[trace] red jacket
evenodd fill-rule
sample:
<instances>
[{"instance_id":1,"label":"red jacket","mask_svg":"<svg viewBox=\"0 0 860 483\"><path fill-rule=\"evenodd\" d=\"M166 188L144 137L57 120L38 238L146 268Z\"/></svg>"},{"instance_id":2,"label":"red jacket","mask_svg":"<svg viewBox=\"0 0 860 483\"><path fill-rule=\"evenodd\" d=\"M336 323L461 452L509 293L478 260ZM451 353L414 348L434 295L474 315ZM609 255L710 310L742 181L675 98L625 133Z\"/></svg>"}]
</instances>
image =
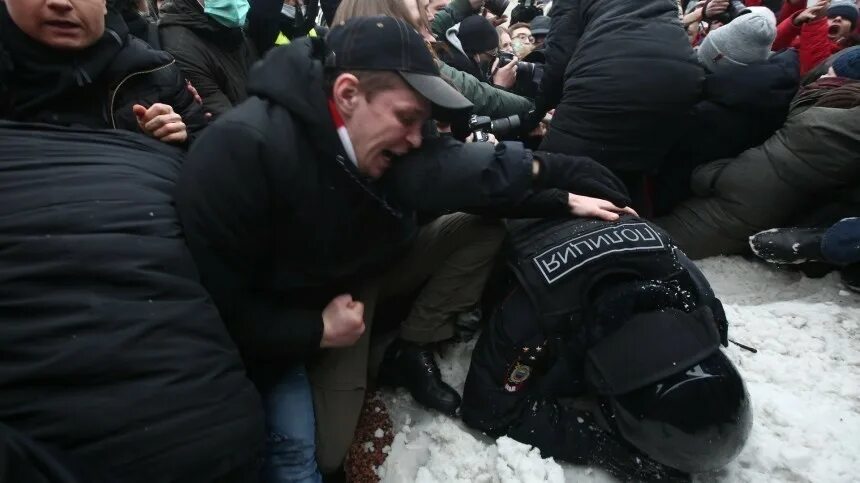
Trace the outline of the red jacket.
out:
<instances>
[{"instance_id":1,"label":"red jacket","mask_svg":"<svg viewBox=\"0 0 860 483\"><path fill-rule=\"evenodd\" d=\"M830 40L828 36L828 24L827 19L823 18L806 23L799 27L793 24L794 18L805 9L805 5L793 5L786 1L780 13L777 35L772 47L772 51L779 51L791 47L797 48L799 52L800 64L800 74L804 75L830 56L845 47Z\"/></svg>"}]
</instances>

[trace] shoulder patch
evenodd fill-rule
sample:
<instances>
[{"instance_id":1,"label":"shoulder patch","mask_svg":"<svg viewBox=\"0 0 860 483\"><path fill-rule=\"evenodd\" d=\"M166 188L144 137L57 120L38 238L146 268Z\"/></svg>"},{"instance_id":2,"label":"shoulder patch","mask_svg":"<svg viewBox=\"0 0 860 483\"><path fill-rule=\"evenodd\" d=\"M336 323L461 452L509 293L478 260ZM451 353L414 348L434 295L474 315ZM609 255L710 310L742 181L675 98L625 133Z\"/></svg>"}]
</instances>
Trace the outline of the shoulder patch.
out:
<instances>
[{"instance_id":1,"label":"shoulder patch","mask_svg":"<svg viewBox=\"0 0 860 483\"><path fill-rule=\"evenodd\" d=\"M504 385L504 389L509 392L516 392L521 389L526 381L531 375L532 369L529 365L522 364L518 361L510 368Z\"/></svg>"},{"instance_id":2,"label":"shoulder patch","mask_svg":"<svg viewBox=\"0 0 860 483\"><path fill-rule=\"evenodd\" d=\"M577 269L601 258L614 253L644 251L657 251L664 250L667 246L658 233L645 222L614 225L572 238L535 256L533 260L544 279L547 285L551 285Z\"/></svg>"}]
</instances>

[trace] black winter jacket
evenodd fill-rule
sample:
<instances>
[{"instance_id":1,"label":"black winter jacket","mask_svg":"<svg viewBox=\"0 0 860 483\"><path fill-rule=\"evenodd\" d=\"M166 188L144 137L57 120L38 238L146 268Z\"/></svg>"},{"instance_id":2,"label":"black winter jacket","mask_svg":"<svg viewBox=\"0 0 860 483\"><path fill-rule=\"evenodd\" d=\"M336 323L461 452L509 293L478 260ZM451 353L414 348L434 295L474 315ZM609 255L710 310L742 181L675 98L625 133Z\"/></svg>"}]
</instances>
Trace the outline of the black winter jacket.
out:
<instances>
[{"instance_id":1,"label":"black winter jacket","mask_svg":"<svg viewBox=\"0 0 860 483\"><path fill-rule=\"evenodd\" d=\"M799 58L796 50L790 49L773 56L765 63L727 69L706 75L702 98L693 108L689 122L685 125L683 134L669 156L655 182L655 215L664 215L676 204L692 196L690 188L690 178L694 169L702 164L719 159L736 156L747 149L760 145L783 125L789 112L789 106L799 86Z\"/></svg>"},{"instance_id":2,"label":"black winter jacket","mask_svg":"<svg viewBox=\"0 0 860 483\"><path fill-rule=\"evenodd\" d=\"M176 197L186 237L207 286L246 359L285 362L305 359L318 349L322 333L321 311L334 296L344 293L395 263L417 233L416 211L438 213L493 206L522 209L521 204L535 203L545 213L566 214L568 196L550 192L539 198L531 191L532 156L518 142L495 147L484 143L464 145L450 139L426 140L422 149L398 161L378 183L365 179L347 157L329 114L323 76L324 45L321 39L301 38L284 47L272 49L254 69L249 86L250 98L212 125L190 151ZM567 164L591 164L591 160L567 160Z\"/></svg>"},{"instance_id":3,"label":"black winter jacket","mask_svg":"<svg viewBox=\"0 0 860 483\"><path fill-rule=\"evenodd\" d=\"M540 119L547 110L557 106L549 132L541 146L543 150L591 157L618 172L646 173L655 171L683 131L685 116L699 98L703 73L695 58L673 2L662 0L649 0L633 3L623 0L556 0L551 10L551 29L545 44L546 64L537 99L535 121Z\"/></svg>"},{"instance_id":4,"label":"black winter jacket","mask_svg":"<svg viewBox=\"0 0 860 483\"><path fill-rule=\"evenodd\" d=\"M205 111L216 118L244 100L247 96L246 87L250 68L257 59L257 54L251 42L242 30L226 28L206 15L197 0L174 0L163 8L159 22L159 30L162 48L174 56L179 66L202 97Z\"/></svg>"},{"instance_id":5,"label":"black winter jacket","mask_svg":"<svg viewBox=\"0 0 860 483\"><path fill-rule=\"evenodd\" d=\"M156 102L167 104L182 116L191 137L200 132L207 124L201 107L188 92L185 79L172 56L162 51L155 50L141 40L129 35L129 29L120 14L109 11L106 17L106 33L95 45L78 53L62 53L41 45L27 37L9 18L5 5L0 3L0 105L0 118L17 121L45 123L68 126L82 126L95 129L119 129L141 133L131 106L138 104L148 107Z\"/></svg>"},{"instance_id":6,"label":"black winter jacket","mask_svg":"<svg viewBox=\"0 0 860 483\"><path fill-rule=\"evenodd\" d=\"M0 421L40 443L65 453L83 469L105 476L107 481L140 482L207 482L253 460L264 438L261 402L245 374L235 347L203 286L182 236L172 196L182 159L178 150L151 139L121 131L98 131L0 121L0 267Z\"/></svg>"}]
</instances>

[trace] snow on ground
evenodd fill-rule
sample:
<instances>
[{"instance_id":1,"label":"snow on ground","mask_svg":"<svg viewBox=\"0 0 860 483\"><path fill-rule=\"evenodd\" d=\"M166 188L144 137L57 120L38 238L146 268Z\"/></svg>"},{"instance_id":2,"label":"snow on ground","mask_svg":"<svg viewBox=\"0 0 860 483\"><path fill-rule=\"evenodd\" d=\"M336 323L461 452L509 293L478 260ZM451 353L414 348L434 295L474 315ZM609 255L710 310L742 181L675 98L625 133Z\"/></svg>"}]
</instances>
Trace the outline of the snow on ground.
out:
<instances>
[{"instance_id":1,"label":"snow on ground","mask_svg":"<svg viewBox=\"0 0 860 483\"><path fill-rule=\"evenodd\" d=\"M819 281L756 264L737 257L706 259L700 265L724 304L730 323L730 338L758 349L757 355L731 345L727 352L744 377L754 406L754 423L751 436L741 456L720 472L696 476L698 482L860 482L860 296L843 290L835 273ZM508 438L492 439L466 428L460 421L420 409L403 390L383 393L397 432L387 461L378 471L384 483L489 483L586 481L611 483L614 479L601 470L574 466L540 458L539 452ZM462 392L474 341L452 347L439 361L445 380Z\"/></svg>"}]
</instances>

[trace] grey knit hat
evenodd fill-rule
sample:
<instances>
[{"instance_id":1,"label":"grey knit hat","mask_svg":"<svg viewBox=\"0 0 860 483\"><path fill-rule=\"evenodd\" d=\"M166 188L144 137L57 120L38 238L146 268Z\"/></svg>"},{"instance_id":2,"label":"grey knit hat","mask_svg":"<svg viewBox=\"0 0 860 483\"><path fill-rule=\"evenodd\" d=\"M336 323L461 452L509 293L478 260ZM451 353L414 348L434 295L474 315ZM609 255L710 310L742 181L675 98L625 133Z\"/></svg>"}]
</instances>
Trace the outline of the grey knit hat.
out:
<instances>
[{"instance_id":1,"label":"grey knit hat","mask_svg":"<svg viewBox=\"0 0 860 483\"><path fill-rule=\"evenodd\" d=\"M830 4L827 11L827 16L830 17L840 16L850 22L853 30L856 27L858 18L858 9L854 0L833 0Z\"/></svg>"},{"instance_id":2,"label":"grey knit hat","mask_svg":"<svg viewBox=\"0 0 860 483\"><path fill-rule=\"evenodd\" d=\"M745 66L766 61L771 53L771 47L775 39L777 31L776 17L772 11L765 7L749 7L728 24L708 34L698 50L698 56L700 63L712 72L731 65Z\"/></svg>"}]
</instances>

